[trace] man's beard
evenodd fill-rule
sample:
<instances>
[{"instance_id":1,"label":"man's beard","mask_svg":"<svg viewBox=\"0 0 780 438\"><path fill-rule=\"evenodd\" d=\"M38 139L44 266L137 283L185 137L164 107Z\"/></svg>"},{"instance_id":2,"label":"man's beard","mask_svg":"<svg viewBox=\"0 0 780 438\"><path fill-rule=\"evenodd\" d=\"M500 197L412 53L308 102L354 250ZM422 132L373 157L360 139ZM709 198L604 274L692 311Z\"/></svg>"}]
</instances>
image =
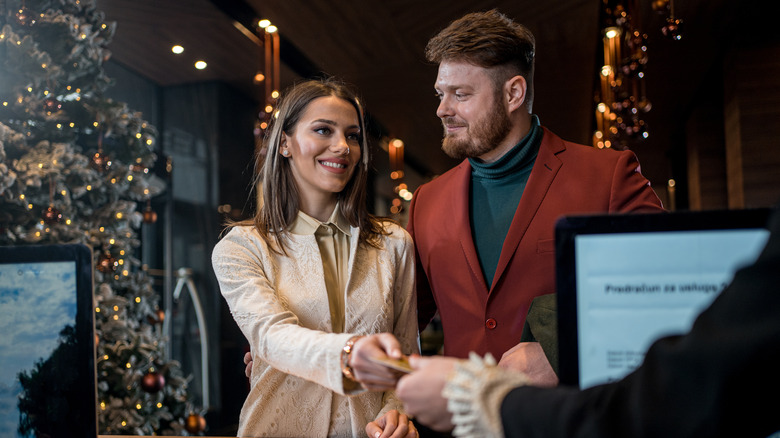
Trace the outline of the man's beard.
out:
<instances>
[{"instance_id":1,"label":"man's beard","mask_svg":"<svg viewBox=\"0 0 780 438\"><path fill-rule=\"evenodd\" d=\"M458 160L466 158L475 158L493 150L505 139L511 129L511 122L505 109L498 104L496 99L489 113L474 123L469 125L465 133L465 138L447 134L445 126L445 133L442 142L442 148L447 155ZM453 120L445 119L445 125Z\"/></svg>"}]
</instances>

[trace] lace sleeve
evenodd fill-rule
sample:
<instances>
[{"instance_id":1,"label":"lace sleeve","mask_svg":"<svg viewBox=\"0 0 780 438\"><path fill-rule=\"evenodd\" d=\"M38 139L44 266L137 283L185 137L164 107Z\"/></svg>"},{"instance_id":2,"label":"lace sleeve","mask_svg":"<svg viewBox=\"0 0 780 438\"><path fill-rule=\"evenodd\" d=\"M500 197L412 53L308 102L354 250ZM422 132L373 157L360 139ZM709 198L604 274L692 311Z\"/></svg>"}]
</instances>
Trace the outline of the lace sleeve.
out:
<instances>
[{"instance_id":1,"label":"lace sleeve","mask_svg":"<svg viewBox=\"0 0 780 438\"><path fill-rule=\"evenodd\" d=\"M472 352L468 361L458 361L453 372L448 378L442 394L447 399L448 409L453 415L452 421L454 425L453 435L457 437L492 438L504 437L500 414L501 403L509 391L528 382L528 378L522 373L505 370L496 366L496 360L488 353L483 360L477 354Z\"/></svg>"}]
</instances>

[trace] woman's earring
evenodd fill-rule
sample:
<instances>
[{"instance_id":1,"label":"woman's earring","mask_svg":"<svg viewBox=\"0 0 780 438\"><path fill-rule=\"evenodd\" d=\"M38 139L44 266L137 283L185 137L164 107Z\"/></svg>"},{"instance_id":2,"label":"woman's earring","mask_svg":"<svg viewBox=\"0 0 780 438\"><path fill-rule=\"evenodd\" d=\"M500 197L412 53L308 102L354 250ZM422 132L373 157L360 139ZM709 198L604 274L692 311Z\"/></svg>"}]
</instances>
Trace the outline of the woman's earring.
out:
<instances>
[{"instance_id":1,"label":"woman's earring","mask_svg":"<svg viewBox=\"0 0 780 438\"><path fill-rule=\"evenodd\" d=\"M289 151L286 149L285 148L282 152L283 156L288 157L289 155Z\"/></svg>"}]
</instances>

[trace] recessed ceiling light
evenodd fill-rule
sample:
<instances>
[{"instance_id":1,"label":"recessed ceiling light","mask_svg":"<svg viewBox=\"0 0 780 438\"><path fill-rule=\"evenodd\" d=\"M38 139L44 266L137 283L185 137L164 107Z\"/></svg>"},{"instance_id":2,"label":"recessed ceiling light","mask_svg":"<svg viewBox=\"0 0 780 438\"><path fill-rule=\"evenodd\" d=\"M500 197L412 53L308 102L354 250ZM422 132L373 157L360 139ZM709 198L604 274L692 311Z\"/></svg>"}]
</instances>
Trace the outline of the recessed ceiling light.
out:
<instances>
[{"instance_id":1,"label":"recessed ceiling light","mask_svg":"<svg viewBox=\"0 0 780 438\"><path fill-rule=\"evenodd\" d=\"M207 63L204 61L200 60L194 63L195 67L195 68L201 70L206 68L207 67Z\"/></svg>"},{"instance_id":2,"label":"recessed ceiling light","mask_svg":"<svg viewBox=\"0 0 780 438\"><path fill-rule=\"evenodd\" d=\"M184 49L181 45L174 45L171 49L171 51L175 54L179 54L183 53Z\"/></svg>"}]
</instances>

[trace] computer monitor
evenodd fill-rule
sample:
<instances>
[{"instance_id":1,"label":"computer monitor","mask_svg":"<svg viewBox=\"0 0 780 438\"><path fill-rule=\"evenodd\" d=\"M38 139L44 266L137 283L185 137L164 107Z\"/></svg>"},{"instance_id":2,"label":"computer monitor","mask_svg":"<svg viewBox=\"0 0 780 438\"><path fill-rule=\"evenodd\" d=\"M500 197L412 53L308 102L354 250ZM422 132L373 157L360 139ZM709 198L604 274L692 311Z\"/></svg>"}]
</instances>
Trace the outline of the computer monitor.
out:
<instances>
[{"instance_id":1,"label":"computer monitor","mask_svg":"<svg viewBox=\"0 0 780 438\"><path fill-rule=\"evenodd\" d=\"M60 245L0 246L0 435L7 437L51 436L56 437L97 437L96 384L92 254L87 246L75 244Z\"/></svg>"},{"instance_id":2,"label":"computer monitor","mask_svg":"<svg viewBox=\"0 0 780 438\"><path fill-rule=\"evenodd\" d=\"M559 376L561 384L586 388L622 378L640 365L649 346L660 337L688 332L695 319L717 296L731 280L737 269L754 261L768 240L767 224L770 209L580 216L563 217L556 224L556 266L558 318Z\"/></svg>"}]
</instances>

